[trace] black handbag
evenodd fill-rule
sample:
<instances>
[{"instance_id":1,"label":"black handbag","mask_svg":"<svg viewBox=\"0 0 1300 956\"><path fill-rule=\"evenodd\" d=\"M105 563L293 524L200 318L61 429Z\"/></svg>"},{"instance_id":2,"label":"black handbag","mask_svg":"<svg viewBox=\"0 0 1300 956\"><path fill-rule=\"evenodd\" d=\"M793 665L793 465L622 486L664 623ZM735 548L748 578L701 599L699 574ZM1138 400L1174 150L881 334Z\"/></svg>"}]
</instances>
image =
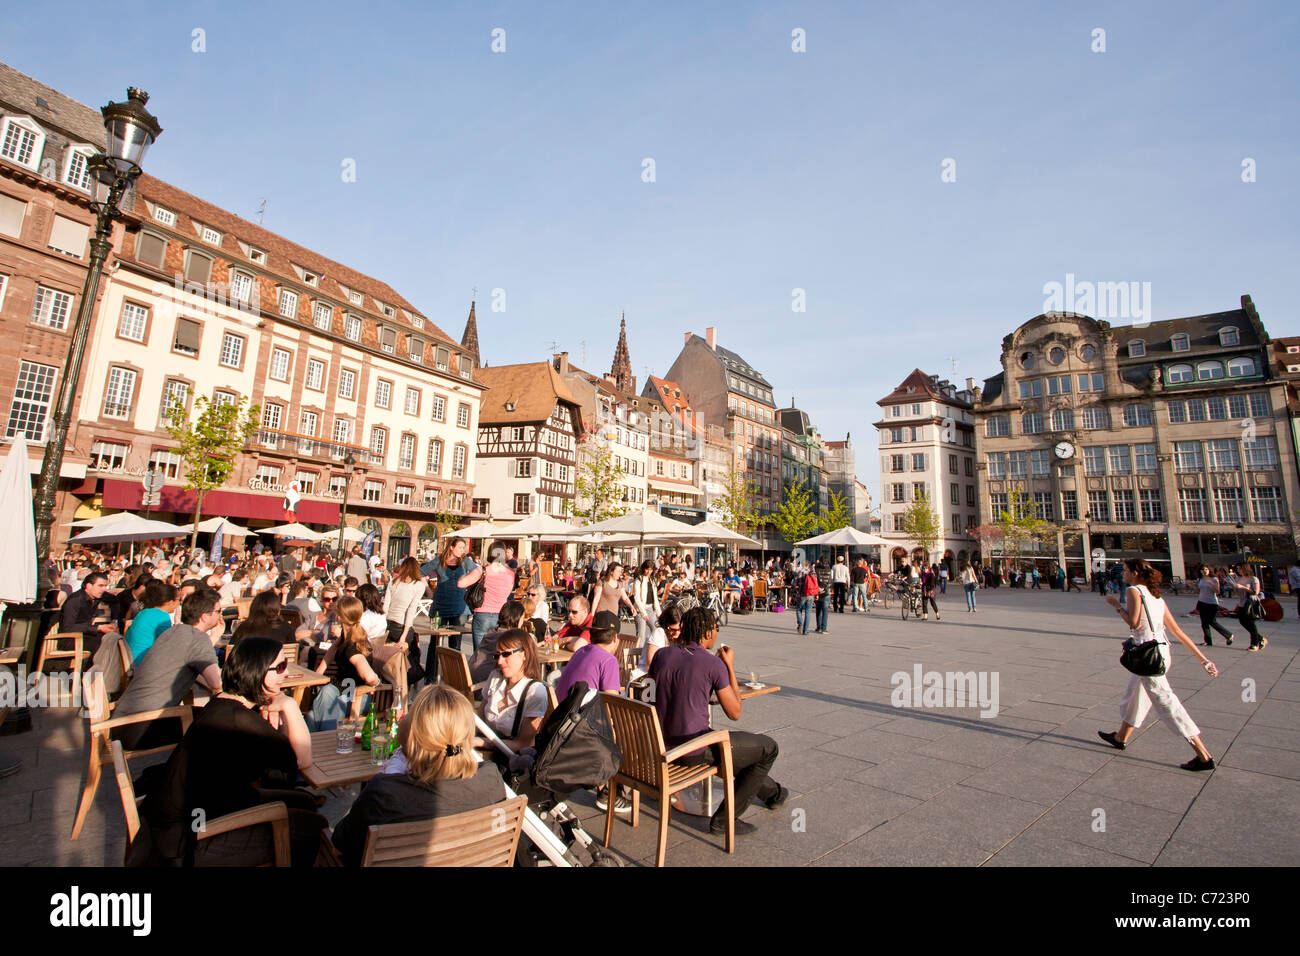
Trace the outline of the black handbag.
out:
<instances>
[{"instance_id":1,"label":"black handbag","mask_svg":"<svg viewBox=\"0 0 1300 956\"><path fill-rule=\"evenodd\" d=\"M478 580L465 591L465 602L468 608L472 610L477 610L483 603L485 599L485 586L484 577L481 576Z\"/></svg>"},{"instance_id":2,"label":"black handbag","mask_svg":"<svg viewBox=\"0 0 1300 956\"><path fill-rule=\"evenodd\" d=\"M1261 620L1266 617L1262 599L1258 594L1250 598L1247 604L1247 612L1250 618L1254 620Z\"/></svg>"},{"instance_id":3,"label":"black handbag","mask_svg":"<svg viewBox=\"0 0 1300 956\"><path fill-rule=\"evenodd\" d=\"M1124 641L1120 662L1129 672L1142 677L1163 676L1167 669L1166 659L1160 652L1159 647L1164 642L1154 639L1139 643L1132 636ZM1143 611L1147 620L1149 634L1155 634L1144 598L1139 591Z\"/></svg>"}]
</instances>

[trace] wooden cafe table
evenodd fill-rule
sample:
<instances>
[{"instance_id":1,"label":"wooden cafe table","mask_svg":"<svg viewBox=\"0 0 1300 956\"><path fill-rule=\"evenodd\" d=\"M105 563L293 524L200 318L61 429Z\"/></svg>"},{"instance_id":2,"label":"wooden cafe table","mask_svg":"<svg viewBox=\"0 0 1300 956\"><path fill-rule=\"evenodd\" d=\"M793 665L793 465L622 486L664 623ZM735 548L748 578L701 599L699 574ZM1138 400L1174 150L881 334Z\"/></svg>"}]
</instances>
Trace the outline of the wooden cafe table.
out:
<instances>
[{"instance_id":1,"label":"wooden cafe table","mask_svg":"<svg viewBox=\"0 0 1300 956\"><path fill-rule=\"evenodd\" d=\"M312 765L299 772L312 788L320 790L368 781L378 774L382 768L371 763L371 752L362 749L359 742L355 743L351 754L337 754L337 729L311 733Z\"/></svg>"},{"instance_id":2,"label":"wooden cafe table","mask_svg":"<svg viewBox=\"0 0 1300 956\"><path fill-rule=\"evenodd\" d=\"M306 688L310 686L320 686L330 682L329 678L297 663L290 663L287 668L280 685L282 689L292 690L295 702L301 707L302 701Z\"/></svg>"}]
</instances>

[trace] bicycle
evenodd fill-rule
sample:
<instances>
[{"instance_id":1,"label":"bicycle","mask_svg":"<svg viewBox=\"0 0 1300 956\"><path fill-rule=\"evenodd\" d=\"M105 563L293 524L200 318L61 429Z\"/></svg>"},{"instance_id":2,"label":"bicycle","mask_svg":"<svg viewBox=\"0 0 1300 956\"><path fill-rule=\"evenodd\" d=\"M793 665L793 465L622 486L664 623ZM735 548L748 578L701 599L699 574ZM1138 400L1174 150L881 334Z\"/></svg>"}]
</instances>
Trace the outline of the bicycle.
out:
<instances>
[{"instance_id":1,"label":"bicycle","mask_svg":"<svg viewBox=\"0 0 1300 956\"><path fill-rule=\"evenodd\" d=\"M900 594L900 610L902 619L906 620L910 610L916 618L922 618L924 607L922 593L919 588L904 585Z\"/></svg>"},{"instance_id":2,"label":"bicycle","mask_svg":"<svg viewBox=\"0 0 1300 956\"><path fill-rule=\"evenodd\" d=\"M712 611L721 628L727 626L729 618L727 604L722 598L721 593L711 587L707 592L703 606Z\"/></svg>"}]
</instances>

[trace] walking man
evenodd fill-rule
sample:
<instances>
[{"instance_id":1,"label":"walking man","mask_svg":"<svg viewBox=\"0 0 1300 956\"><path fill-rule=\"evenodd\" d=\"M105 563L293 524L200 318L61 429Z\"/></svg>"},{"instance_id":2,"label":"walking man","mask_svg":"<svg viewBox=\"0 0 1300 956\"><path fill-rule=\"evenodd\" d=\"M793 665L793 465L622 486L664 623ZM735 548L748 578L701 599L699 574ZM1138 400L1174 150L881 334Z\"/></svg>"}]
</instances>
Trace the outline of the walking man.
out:
<instances>
[{"instance_id":1,"label":"walking man","mask_svg":"<svg viewBox=\"0 0 1300 956\"><path fill-rule=\"evenodd\" d=\"M844 613L848 586L850 582L850 575L844 556L841 555L837 557L835 566L831 569L831 578L833 594L834 609L836 613Z\"/></svg>"}]
</instances>

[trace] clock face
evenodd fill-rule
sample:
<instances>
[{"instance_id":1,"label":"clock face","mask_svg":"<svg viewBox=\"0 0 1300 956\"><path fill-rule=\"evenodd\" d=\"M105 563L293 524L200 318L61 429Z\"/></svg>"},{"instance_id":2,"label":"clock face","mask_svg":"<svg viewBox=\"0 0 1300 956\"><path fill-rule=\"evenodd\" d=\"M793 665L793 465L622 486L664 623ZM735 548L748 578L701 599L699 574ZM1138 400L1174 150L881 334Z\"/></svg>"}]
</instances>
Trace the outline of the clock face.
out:
<instances>
[{"instance_id":1,"label":"clock face","mask_svg":"<svg viewBox=\"0 0 1300 956\"><path fill-rule=\"evenodd\" d=\"M1056 444L1054 448L1055 455L1060 459L1066 460L1074 456L1074 447L1069 441L1061 441Z\"/></svg>"}]
</instances>

